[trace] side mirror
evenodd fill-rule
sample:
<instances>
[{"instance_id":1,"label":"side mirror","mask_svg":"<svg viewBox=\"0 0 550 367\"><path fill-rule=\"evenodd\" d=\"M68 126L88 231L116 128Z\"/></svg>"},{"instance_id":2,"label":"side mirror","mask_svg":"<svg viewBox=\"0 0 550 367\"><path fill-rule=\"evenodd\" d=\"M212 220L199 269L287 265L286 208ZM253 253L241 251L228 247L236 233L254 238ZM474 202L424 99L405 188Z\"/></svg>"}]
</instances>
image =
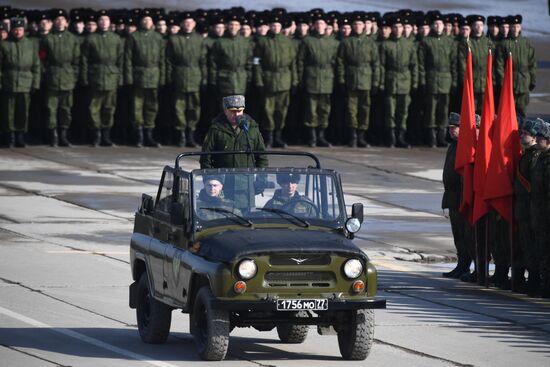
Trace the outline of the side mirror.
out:
<instances>
[{"instance_id":1,"label":"side mirror","mask_svg":"<svg viewBox=\"0 0 550 367\"><path fill-rule=\"evenodd\" d=\"M150 195L144 194L142 194L141 205L139 211L145 214L148 214L152 212L154 208L154 203L153 199Z\"/></svg>"},{"instance_id":2,"label":"side mirror","mask_svg":"<svg viewBox=\"0 0 550 367\"><path fill-rule=\"evenodd\" d=\"M351 218L357 218L362 225L364 219L364 215L363 210L364 210L363 205L362 203L354 203L352 206Z\"/></svg>"},{"instance_id":3,"label":"side mirror","mask_svg":"<svg viewBox=\"0 0 550 367\"><path fill-rule=\"evenodd\" d=\"M170 220L171 224L177 225L181 225L184 224L185 219L184 218L184 209L182 203L176 202L172 202L170 208Z\"/></svg>"}]
</instances>

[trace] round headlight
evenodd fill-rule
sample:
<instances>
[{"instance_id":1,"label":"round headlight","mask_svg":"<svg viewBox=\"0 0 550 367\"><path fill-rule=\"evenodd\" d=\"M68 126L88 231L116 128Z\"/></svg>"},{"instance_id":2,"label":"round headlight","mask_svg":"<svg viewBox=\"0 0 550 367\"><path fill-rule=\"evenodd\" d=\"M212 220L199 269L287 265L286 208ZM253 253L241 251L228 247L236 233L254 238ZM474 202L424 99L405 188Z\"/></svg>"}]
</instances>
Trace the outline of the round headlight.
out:
<instances>
[{"instance_id":1,"label":"round headlight","mask_svg":"<svg viewBox=\"0 0 550 367\"><path fill-rule=\"evenodd\" d=\"M361 262L357 259L351 259L347 261L346 262L344 266L344 272L347 277L351 279L354 279L360 276L363 270L363 266Z\"/></svg>"},{"instance_id":2,"label":"round headlight","mask_svg":"<svg viewBox=\"0 0 550 367\"><path fill-rule=\"evenodd\" d=\"M355 218L349 218L346 222L346 229L351 233L355 233L359 231L361 227L361 223L360 223L359 219Z\"/></svg>"},{"instance_id":3,"label":"round headlight","mask_svg":"<svg viewBox=\"0 0 550 367\"><path fill-rule=\"evenodd\" d=\"M245 280L251 279L252 278L256 275L257 271L257 267L256 263L252 260L248 259L245 259L239 263L238 269L238 273L241 278Z\"/></svg>"}]
</instances>

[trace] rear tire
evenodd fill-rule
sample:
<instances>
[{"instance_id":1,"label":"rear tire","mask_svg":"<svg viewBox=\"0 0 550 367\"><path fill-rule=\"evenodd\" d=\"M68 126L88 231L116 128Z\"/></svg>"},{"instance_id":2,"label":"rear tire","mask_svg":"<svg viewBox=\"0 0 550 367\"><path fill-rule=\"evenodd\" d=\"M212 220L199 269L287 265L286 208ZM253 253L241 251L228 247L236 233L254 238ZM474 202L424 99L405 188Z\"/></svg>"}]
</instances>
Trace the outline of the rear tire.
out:
<instances>
[{"instance_id":1,"label":"rear tire","mask_svg":"<svg viewBox=\"0 0 550 367\"><path fill-rule=\"evenodd\" d=\"M351 313L352 319L348 325L343 325L338 327L338 342L340 351L343 358L347 360L363 360L367 358L371 350L374 338L374 311L370 309L360 309Z\"/></svg>"},{"instance_id":2,"label":"rear tire","mask_svg":"<svg viewBox=\"0 0 550 367\"><path fill-rule=\"evenodd\" d=\"M229 314L227 311L212 309L210 302L214 297L208 286L203 286L198 292L195 298L192 312L190 316L190 329L195 341L198 353L203 360L219 361L224 359L228 349L230 327Z\"/></svg>"},{"instance_id":3,"label":"rear tire","mask_svg":"<svg viewBox=\"0 0 550 367\"><path fill-rule=\"evenodd\" d=\"M301 344L306 340L309 328L309 325L299 325L286 324L277 326L277 331L279 338L283 343L296 344ZM296 314L295 318L305 318L309 316L305 311L301 311Z\"/></svg>"},{"instance_id":4,"label":"rear tire","mask_svg":"<svg viewBox=\"0 0 550 367\"><path fill-rule=\"evenodd\" d=\"M153 344L161 344L165 343L168 337L170 329L172 308L158 301L152 296L146 271L141 276L138 285L137 293L138 301L136 309L136 314L139 333L143 342Z\"/></svg>"}]
</instances>

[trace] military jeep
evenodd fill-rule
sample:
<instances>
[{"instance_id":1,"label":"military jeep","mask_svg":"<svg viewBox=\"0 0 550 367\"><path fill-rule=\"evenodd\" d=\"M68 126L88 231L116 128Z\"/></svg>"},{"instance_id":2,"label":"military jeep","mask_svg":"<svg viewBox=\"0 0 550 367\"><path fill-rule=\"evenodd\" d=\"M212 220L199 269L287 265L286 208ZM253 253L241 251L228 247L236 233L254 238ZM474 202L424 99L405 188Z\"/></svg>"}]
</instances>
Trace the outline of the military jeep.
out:
<instances>
[{"instance_id":1,"label":"military jeep","mask_svg":"<svg viewBox=\"0 0 550 367\"><path fill-rule=\"evenodd\" d=\"M350 360L362 360L368 356L373 342L374 308L385 308L386 300L375 298L377 290L377 273L368 256L351 241L363 222L363 207L360 203L352 205L351 216L347 215L339 173L322 168L317 157L308 153L260 152L269 156L288 156L287 162L297 157L311 159L314 165L288 168L197 169L186 171L180 165L180 160L205 153L193 152L178 155L174 167L166 166L163 170L156 198L143 194L141 204L136 214L130 250L133 282L130 286L129 305L135 309L140 337L145 343L165 343L169 333L172 311L177 308L190 315L190 330L201 358L207 360L223 360L227 352L230 332L236 327L252 327L260 331L276 330L282 343L303 343L313 324L321 335L336 334L342 358ZM252 154L244 152L211 152L207 154Z\"/></svg>"}]
</instances>

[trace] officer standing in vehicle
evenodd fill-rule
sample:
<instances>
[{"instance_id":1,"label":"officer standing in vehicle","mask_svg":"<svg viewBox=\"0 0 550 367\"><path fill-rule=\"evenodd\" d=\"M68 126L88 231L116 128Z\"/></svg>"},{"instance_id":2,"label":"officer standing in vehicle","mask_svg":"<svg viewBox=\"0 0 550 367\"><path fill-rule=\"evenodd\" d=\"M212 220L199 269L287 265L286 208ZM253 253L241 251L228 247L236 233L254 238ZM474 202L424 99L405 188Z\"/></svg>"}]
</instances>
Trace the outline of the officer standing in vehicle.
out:
<instances>
[{"instance_id":1,"label":"officer standing in vehicle","mask_svg":"<svg viewBox=\"0 0 550 367\"><path fill-rule=\"evenodd\" d=\"M25 135L28 127L30 100L30 93L40 88L40 64L37 43L25 37L25 20L21 18L12 18L11 23L11 36L8 41L0 41L0 90L2 90L2 114L1 123L3 132L7 133L7 146L12 147L26 147Z\"/></svg>"},{"instance_id":2,"label":"officer standing in vehicle","mask_svg":"<svg viewBox=\"0 0 550 367\"><path fill-rule=\"evenodd\" d=\"M43 57L42 61L45 71L46 103L50 145L54 147L58 145L65 147L71 146L66 135L72 119L73 93L79 74L80 52L80 42L75 35L68 31L67 12L62 9L56 9L51 12L54 20L53 31L41 40L40 50ZM59 138L57 131L59 127Z\"/></svg>"},{"instance_id":3,"label":"officer standing in vehicle","mask_svg":"<svg viewBox=\"0 0 550 367\"><path fill-rule=\"evenodd\" d=\"M100 145L107 146L112 146L113 144L110 138L110 132L114 122L114 116L117 99L117 89L122 83L123 48L121 38L110 30L110 18L106 10L101 10L97 12L98 26L97 31L88 35L82 47L82 62L81 67L82 85L89 87L91 95L89 109L93 132L93 145L96 147Z\"/></svg>"},{"instance_id":4,"label":"officer standing in vehicle","mask_svg":"<svg viewBox=\"0 0 550 367\"><path fill-rule=\"evenodd\" d=\"M168 41L166 53L167 68L166 72L167 84L173 88L174 98L176 121L177 141L178 146L198 147L194 135L201 111L200 94L201 87L207 86L207 52L203 37L195 32L195 23L194 14L186 12L181 15L181 29L179 33L170 37Z\"/></svg>"},{"instance_id":5,"label":"officer standing in vehicle","mask_svg":"<svg viewBox=\"0 0 550 367\"><path fill-rule=\"evenodd\" d=\"M161 35L154 30L153 15L152 10L144 9L140 15L140 30L131 34L126 41L124 63L125 70L124 74L125 84L133 86L133 120L136 130L136 146L140 147L144 144L151 147L160 147L159 143L155 140L153 135L158 108L158 88L165 84L165 43ZM145 129L145 141L143 131Z\"/></svg>"}]
</instances>

